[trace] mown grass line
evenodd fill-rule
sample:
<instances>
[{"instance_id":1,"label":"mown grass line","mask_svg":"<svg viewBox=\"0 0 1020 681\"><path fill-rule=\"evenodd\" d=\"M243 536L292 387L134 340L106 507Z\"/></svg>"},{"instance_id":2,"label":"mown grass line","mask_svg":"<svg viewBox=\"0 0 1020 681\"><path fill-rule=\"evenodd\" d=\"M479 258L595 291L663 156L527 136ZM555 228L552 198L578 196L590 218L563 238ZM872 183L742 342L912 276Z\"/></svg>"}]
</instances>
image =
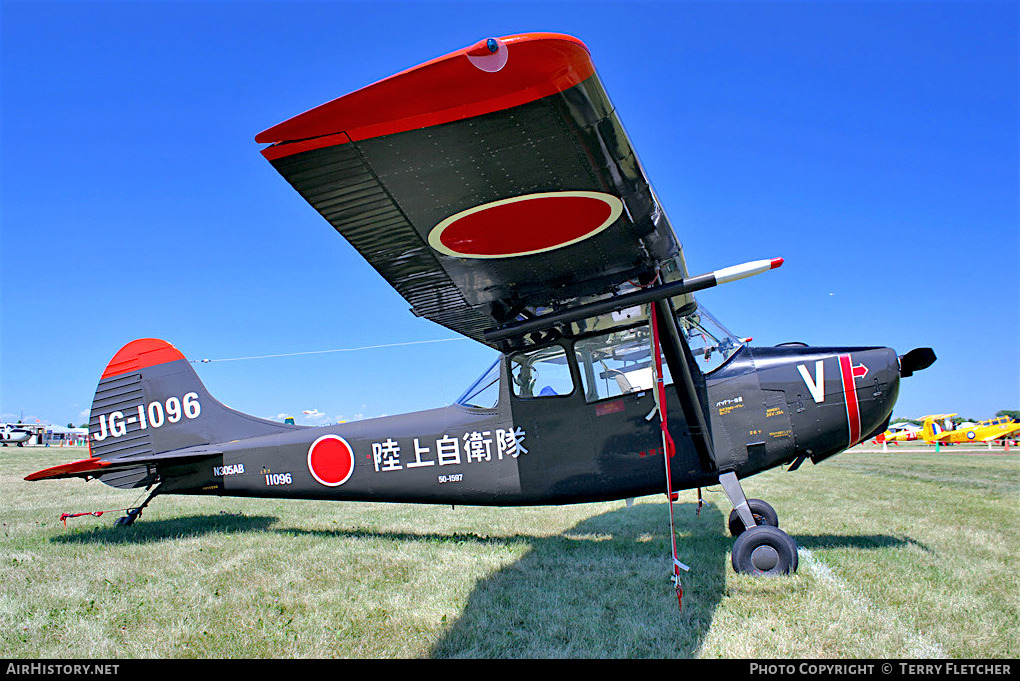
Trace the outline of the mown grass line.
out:
<instances>
[{"instance_id":1,"label":"mown grass line","mask_svg":"<svg viewBox=\"0 0 1020 681\"><path fill-rule=\"evenodd\" d=\"M1020 652L1018 467L1020 456L966 457L851 452L794 473L774 471L744 481L747 495L768 500L779 512L782 526L802 548L801 570L792 577L766 580L736 575L729 566L728 503L719 488L704 491L709 502L698 515L694 492L683 492L677 511L679 556L693 568L684 577L684 608L679 612L669 578L668 507L662 496L640 499L629 509L622 502L512 509L159 496L130 529L112 525L117 513L71 519L64 528L60 513L122 508L135 502L135 494L77 480L28 483L21 478L31 471L84 456L83 451L37 448L0 451L0 646L15 658L404 658L431 657L559 658L684 657L938 657L1016 658Z\"/></svg>"}]
</instances>

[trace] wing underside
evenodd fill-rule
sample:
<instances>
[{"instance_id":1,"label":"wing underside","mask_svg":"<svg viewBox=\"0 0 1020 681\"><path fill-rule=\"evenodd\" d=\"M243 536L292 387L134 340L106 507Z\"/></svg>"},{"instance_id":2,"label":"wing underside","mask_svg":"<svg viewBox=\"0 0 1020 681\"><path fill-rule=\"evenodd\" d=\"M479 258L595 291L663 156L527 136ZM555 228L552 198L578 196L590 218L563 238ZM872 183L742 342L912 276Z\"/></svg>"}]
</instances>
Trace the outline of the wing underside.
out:
<instances>
[{"instance_id":1,"label":"wing underside","mask_svg":"<svg viewBox=\"0 0 1020 681\"><path fill-rule=\"evenodd\" d=\"M582 44L572 38L542 34L498 39L506 63L493 73L475 65L471 48L448 55L307 112L257 136L259 142L275 143L262 152L301 195L411 304L413 312L484 343L483 333L508 322L618 294L654 280L671 281L686 276L681 248ZM406 115L392 113L407 105Z\"/></svg>"}]
</instances>

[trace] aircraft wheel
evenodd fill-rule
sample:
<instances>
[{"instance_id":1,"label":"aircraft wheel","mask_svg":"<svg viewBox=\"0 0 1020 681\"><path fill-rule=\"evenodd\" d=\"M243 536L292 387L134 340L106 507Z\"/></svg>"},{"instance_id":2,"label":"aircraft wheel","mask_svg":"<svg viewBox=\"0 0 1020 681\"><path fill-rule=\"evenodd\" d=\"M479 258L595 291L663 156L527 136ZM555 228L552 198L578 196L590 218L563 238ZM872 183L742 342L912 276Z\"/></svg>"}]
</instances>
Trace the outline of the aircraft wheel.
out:
<instances>
[{"instance_id":1,"label":"aircraft wheel","mask_svg":"<svg viewBox=\"0 0 1020 681\"><path fill-rule=\"evenodd\" d=\"M735 571L740 574L747 574L759 576L772 576L795 573L798 566L798 555L796 542L786 533L774 526L762 525L750 529L740 534L734 542L732 553L732 564Z\"/></svg>"},{"instance_id":2,"label":"aircraft wheel","mask_svg":"<svg viewBox=\"0 0 1020 681\"><path fill-rule=\"evenodd\" d=\"M139 509L132 509L127 511L127 515L119 518L115 521L115 525L128 527L132 525L140 514Z\"/></svg>"},{"instance_id":3,"label":"aircraft wheel","mask_svg":"<svg viewBox=\"0 0 1020 681\"><path fill-rule=\"evenodd\" d=\"M767 502L759 499L747 499L748 506L758 526L767 525L775 527L779 527L778 514ZM745 531L745 526L735 508L729 515L728 525L731 536L736 537Z\"/></svg>"}]
</instances>

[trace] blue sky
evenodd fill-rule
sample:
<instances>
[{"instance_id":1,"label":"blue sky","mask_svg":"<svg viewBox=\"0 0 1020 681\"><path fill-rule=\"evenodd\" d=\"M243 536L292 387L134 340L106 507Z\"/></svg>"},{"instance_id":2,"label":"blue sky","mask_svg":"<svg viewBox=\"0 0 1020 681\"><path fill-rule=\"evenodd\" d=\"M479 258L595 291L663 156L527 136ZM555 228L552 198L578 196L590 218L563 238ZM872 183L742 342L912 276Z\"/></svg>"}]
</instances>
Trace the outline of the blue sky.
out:
<instances>
[{"instance_id":1,"label":"blue sky","mask_svg":"<svg viewBox=\"0 0 1020 681\"><path fill-rule=\"evenodd\" d=\"M700 293L699 299L735 332L763 346L793 340L819 345L931 346L940 358L931 368L903 382L896 416L949 412L982 419L1020 406L1020 176L1018 172L1018 4L1014 2L317 2L12 2L2 2L2 152L0 323L0 419L85 422L97 381L115 350L136 337L164 337L192 359L221 359L440 340L429 344L195 365L210 391L230 406L267 418L290 413L306 424L363 418L448 404L493 359L493 352L408 313L408 306L261 157L255 134L298 113L408 67L492 36L535 31L567 32L583 40L684 247L691 274L777 255L787 260L780 270Z\"/></svg>"}]
</instances>

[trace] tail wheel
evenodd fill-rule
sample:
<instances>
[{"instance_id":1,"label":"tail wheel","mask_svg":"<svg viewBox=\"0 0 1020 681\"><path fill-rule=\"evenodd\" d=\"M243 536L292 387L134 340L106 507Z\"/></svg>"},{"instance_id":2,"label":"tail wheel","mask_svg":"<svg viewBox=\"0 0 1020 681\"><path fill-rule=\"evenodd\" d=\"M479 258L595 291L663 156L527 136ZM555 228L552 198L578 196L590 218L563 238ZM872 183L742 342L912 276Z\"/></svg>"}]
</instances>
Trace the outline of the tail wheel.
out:
<instances>
[{"instance_id":1,"label":"tail wheel","mask_svg":"<svg viewBox=\"0 0 1020 681\"><path fill-rule=\"evenodd\" d=\"M115 525L120 526L131 526L141 513L141 509L139 508L128 510L126 516L119 518L115 521Z\"/></svg>"},{"instance_id":2,"label":"tail wheel","mask_svg":"<svg viewBox=\"0 0 1020 681\"><path fill-rule=\"evenodd\" d=\"M747 503L757 525L761 526L765 525L775 527L779 527L778 515L776 511L765 501L758 499L747 499ZM735 508L729 515L728 525L731 536L737 537L747 529Z\"/></svg>"},{"instance_id":3,"label":"tail wheel","mask_svg":"<svg viewBox=\"0 0 1020 681\"><path fill-rule=\"evenodd\" d=\"M740 534L734 542L732 553L732 564L735 571L740 574L747 574L759 576L774 576L794 573L798 566L798 555L796 542L788 535L776 527L761 524Z\"/></svg>"}]
</instances>

